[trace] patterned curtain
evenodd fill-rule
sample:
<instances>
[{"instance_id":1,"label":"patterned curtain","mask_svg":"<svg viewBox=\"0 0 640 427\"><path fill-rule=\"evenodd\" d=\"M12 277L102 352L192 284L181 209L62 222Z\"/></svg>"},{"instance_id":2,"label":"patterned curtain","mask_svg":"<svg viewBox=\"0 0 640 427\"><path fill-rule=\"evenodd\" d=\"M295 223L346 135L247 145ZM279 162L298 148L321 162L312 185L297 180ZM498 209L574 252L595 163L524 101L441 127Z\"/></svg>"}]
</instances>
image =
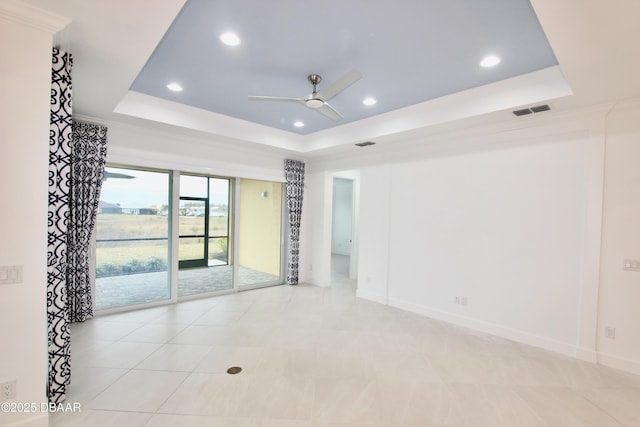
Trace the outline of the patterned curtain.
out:
<instances>
[{"instance_id":1,"label":"patterned curtain","mask_svg":"<svg viewBox=\"0 0 640 427\"><path fill-rule=\"evenodd\" d=\"M304 187L305 169L305 163L297 160L286 159L284 164L286 184L285 184L289 222L289 254L287 262L287 274L286 283L292 285L298 284L299 243L300 224L301 218Z\"/></svg>"},{"instance_id":2,"label":"patterned curtain","mask_svg":"<svg viewBox=\"0 0 640 427\"><path fill-rule=\"evenodd\" d=\"M74 122L72 129L71 154L70 206L69 223L67 234L68 239L67 260L67 287L68 301L67 308L69 316L71 322L81 322L93 316L93 309L91 287L89 271L89 244L94 227L98 208L100 190L102 185L107 149L107 127L79 122Z\"/></svg>"},{"instance_id":3,"label":"patterned curtain","mask_svg":"<svg viewBox=\"0 0 640 427\"><path fill-rule=\"evenodd\" d=\"M71 55L54 47L52 58L52 75L49 156L48 232L47 304L49 369L48 392L49 401L55 403L62 402L65 398L66 388L70 380L70 337L68 316L66 311L67 303L66 273L67 253L67 226L69 218L69 193L70 159L71 153L70 146L72 127L72 96L71 71L73 59Z\"/></svg>"}]
</instances>

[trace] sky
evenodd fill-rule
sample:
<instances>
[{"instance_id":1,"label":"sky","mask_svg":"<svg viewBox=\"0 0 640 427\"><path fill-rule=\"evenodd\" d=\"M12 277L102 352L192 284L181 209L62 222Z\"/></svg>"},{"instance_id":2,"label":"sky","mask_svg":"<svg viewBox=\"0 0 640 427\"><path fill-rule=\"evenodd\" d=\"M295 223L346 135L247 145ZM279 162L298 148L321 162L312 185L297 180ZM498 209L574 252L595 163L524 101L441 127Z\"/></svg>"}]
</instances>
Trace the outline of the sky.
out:
<instances>
[{"instance_id":1,"label":"sky","mask_svg":"<svg viewBox=\"0 0 640 427\"><path fill-rule=\"evenodd\" d=\"M120 178L108 178L103 183L100 196L101 201L109 203L118 204L123 208L142 208L154 206L160 207L169 204L169 176L168 172L145 171L111 167L107 167L104 171L134 176L130 179ZM206 197L206 179L198 177L183 176L181 193L185 195L200 197ZM211 202L215 204L227 203L228 197L228 179L211 179L211 186L214 193Z\"/></svg>"}]
</instances>

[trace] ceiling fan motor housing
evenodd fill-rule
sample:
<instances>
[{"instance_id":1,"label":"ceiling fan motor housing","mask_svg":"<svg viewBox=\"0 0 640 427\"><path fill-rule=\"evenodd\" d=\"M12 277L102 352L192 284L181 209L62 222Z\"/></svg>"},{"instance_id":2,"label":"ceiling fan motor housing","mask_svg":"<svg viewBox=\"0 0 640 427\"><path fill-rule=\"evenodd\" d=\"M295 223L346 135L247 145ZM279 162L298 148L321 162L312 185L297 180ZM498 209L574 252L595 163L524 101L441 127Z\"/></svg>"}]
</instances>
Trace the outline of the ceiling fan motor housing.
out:
<instances>
[{"instance_id":1,"label":"ceiling fan motor housing","mask_svg":"<svg viewBox=\"0 0 640 427\"><path fill-rule=\"evenodd\" d=\"M316 94L311 94L309 99L305 100L305 105L310 108L316 109L321 107L324 105L324 101L320 99L314 97L315 95Z\"/></svg>"}]
</instances>

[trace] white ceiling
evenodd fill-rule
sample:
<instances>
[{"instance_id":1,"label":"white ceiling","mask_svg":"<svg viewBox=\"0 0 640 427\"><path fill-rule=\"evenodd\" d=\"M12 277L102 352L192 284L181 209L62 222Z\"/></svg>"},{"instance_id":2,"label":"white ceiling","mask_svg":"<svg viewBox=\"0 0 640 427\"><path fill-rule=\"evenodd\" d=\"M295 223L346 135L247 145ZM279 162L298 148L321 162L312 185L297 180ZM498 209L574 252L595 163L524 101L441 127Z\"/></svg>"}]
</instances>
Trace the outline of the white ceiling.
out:
<instances>
[{"instance_id":1,"label":"white ceiling","mask_svg":"<svg viewBox=\"0 0 640 427\"><path fill-rule=\"evenodd\" d=\"M640 2L632 0L498 0L404 0L393 2L378 0L323 1L313 9L308 1L282 0L275 2L200 0L110 0L24 0L28 3L72 19L72 24L56 37L59 44L74 55L74 113L107 121L145 122L149 126L175 126L211 139L269 146L311 155L365 140L388 140L397 135L467 118L498 115L505 120L517 120L510 110L548 101L556 111L640 95L638 54ZM246 100L247 95L306 96L311 91L306 75L315 72L324 76L319 89L355 67L364 77L329 102L346 117L337 124L300 104ZM217 41L220 30L237 30L243 43L232 50ZM502 56L502 62L493 69L482 69L477 63L489 52ZM185 89L178 95L166 92L168 80L178 80ZM366 96L375 96L379 103L367 110L360 101ZM290 127L293 120L304 120L303 131Z\"/></svg>"}]
</instances>

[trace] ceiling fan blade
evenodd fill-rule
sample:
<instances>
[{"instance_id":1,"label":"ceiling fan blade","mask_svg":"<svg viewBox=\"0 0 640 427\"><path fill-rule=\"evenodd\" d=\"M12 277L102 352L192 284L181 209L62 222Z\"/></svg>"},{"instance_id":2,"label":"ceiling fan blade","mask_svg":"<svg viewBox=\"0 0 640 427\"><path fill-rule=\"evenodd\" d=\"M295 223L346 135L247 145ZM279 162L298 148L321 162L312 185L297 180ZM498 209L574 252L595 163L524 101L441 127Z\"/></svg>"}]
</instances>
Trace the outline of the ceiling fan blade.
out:
<instances>
[{"instance_id":1,"label":"ceiling fan blade","mask_svg":"<svg viewBox=\"0 0 640 427\"><path fill-rule=\"evenodd\" d=\"M134 176L121 173L117 173L113 172L105 171L103 175L103 179L105 180L108 178L127 179L132 179L136 177Z\"/></svg>"},{"instance_id":2,"label":"ceiling fan blade","mask_svg":"<svg viewBox=\"0 0 640 427\"><path fill-rule=\"evenodd\" d=\"M316 97L321 99L325 101L325 102L329 100L345 89L353 84L361 78L362 78L362 74L357 70L353 69L335 81L325 88L317 92Z\"/></svg>"},{"instance_id":3,"label":"ceiling fan blade","mask_svg":"<svg viewBox=\"0 0 640 427\"><path fill-rule=\"evenodd\" d=\"M249 96L248 98L249 100L268 101L278 101L297 102L301 102L303 103L307 100L303 98L275 97L273 96Z\"/></svg>"},{"instance_id":4,"label":"ceiling fan blade","mask_svg":"<svg viewBox=\"0 0 640 427\"><path fill-rule=\"evenodd\" d=\"M334 121L338 121L343 119L343 116L327 103L325 102L320 108L314 109Z\"/></svg>"}]
</instances>

